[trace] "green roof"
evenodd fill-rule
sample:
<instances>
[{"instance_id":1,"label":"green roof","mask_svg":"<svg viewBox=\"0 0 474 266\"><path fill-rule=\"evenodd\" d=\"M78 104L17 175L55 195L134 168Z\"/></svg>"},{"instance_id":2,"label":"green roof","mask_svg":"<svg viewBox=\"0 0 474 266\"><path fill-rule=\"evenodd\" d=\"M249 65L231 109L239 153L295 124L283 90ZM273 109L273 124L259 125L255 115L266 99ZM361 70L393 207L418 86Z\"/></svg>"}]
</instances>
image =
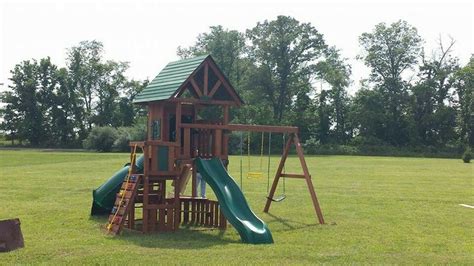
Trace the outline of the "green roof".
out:
<instances>
[{"instance_id":1,"label":"green roof","mask_svg":"<svg viewBox=\"0 0 474 266\"><path fill-rule=\"evenodd\" d=\"M201 64L209 55L205 55L199 56L193 58L185 59L168 63L165 67L148 85L142 92L137 95L133 102L136 103L143 103L153 101L166 100L171 98L186 80Z\"/></svg>"}]
</instances>

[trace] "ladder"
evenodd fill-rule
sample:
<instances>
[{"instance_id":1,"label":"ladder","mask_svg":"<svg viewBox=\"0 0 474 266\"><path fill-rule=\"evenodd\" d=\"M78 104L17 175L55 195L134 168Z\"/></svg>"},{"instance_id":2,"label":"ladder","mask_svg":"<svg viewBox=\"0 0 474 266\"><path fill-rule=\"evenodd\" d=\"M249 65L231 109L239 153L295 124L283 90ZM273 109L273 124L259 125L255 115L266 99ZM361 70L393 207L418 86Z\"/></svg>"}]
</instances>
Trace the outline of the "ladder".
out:
<instances>
[{"instance_id":1,"label":"ladder","mask_svg":"<svg viewBox=\"0 0 474 266\"><path fill-rule=\"evenodd\" d=\"M128 214L130 210L130 208L134 208L135 199L140 181L140 180L143 175L139 174L133 174L128 176L123 182L119 192L117 193L115 202L108 220L107 229L109 233L115 235L119 234L126 220Z\"/></svg>"}]
</instances>

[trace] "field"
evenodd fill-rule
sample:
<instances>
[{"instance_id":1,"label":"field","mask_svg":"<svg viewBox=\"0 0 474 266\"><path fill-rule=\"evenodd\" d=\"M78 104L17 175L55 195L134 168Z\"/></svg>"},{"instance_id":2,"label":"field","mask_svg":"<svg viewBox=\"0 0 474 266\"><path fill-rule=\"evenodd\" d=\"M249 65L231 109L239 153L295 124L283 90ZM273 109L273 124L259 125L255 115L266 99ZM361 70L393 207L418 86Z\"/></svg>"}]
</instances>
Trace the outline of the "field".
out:
<instances>
[{"instance_id":1,"label":"field","mask_svg":"<svg viewBox=\"0 0 474 266\"><path fill-rule=\"evenodd\" d=\"M474 164L463 164L461 160L412 158L339 156L308 156L307 160L327 225L318 225L304 180L286 180L286 200L272 205L269 214L263 214L267 184L267 179L243 179L243 190L254 212L268 224L275 241L273 245L241 245L237 232L231 227L224 231L201 228L184 228L174 233L145 235L127 232L118 237L107 236L102 229L106 218L90 218L91 191L102 183L128 160L128 154L109 154L73 152L45 152L32 150L14 151L0 150L0 219L20 217L26 248L0 255L0 264L22 263L77 264L177 264L297 264L336 263L443 264L447 263L474 264L474 210L459 206L460 203L474 205ZM239 157L231 157L230 174L239 178ZM297 158L291 157L287 166L287 172L299 172ZM271 168L275 171L278 158L273 156Z\"/></svg>"}]
</instances>

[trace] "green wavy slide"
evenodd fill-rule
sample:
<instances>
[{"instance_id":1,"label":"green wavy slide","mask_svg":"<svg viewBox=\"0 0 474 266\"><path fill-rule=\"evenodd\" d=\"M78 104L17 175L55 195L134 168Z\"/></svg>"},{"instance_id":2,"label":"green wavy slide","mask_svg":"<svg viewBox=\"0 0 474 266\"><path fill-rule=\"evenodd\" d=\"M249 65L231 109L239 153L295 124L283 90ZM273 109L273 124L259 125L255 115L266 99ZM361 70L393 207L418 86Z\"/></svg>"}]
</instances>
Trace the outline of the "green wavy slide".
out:
<instances>
[{"instance_id":1,"label":"green wavy slide","mask_svg":"<svg viewBox=\"0 0 474 266\"><path fill-rule=\"evenodd\" d=\"M232 177L227 172L219 158L214 158L209 160L197 158L197 164L198 170L206 182L208 183L215 193L218 199L222 211L227 220L230 222L240 235L242 242L254 244L269 244L273 243L272 235L266 224L252 212L242 192Z\"/></svg>"}]
</instances>

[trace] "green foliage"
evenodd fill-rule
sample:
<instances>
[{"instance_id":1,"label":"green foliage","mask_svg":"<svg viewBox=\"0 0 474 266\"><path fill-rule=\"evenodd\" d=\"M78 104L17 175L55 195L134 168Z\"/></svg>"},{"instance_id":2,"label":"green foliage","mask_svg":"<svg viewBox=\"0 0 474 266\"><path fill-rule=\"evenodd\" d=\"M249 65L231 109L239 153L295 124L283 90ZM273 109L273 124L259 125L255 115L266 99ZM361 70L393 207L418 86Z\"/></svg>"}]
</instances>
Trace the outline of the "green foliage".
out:
<instances>
[{"instance_id":1,"label":"green foliage","mask_svg":"<svg viewBox=\"0 0 474 266\"><path fill-rule=\"evenodd\" d=\"M406 145L409 141L409 132L408 128L410 118L405 114L409 113L409 95L408 91L409 85L402 79L402 75L407 69L411 69L416 63L421 51L421 45L422 39L418 34L416 29L405 21L398 21L388 26L384 23L377 24L372 32L368 33L364 33L360 36L359 41L364 51L359 58L364 60L364 63L371 68L371 81L374 83L376 90L380 91L381 103L384 107L381 114L384 116L383 138L393 145Z\"/></svg>"},{"instance_id":2,"label":"green foliage","mask_svg":"<svg viewBox=\"0 0 474 266\"><path fill-rule=\"evenodd\" d=\"M457 71L454 76L454 85L458 98L457 106L458 110L458 117L459 133L461 141L466 144L470 146L474 146L474 77L474 55L472 55L467 65Z\"/></svg>"},{"instance_id":3,"label":"green foliage","mask_svg":"<svg viewBox=\"0 0 474 266\"><path fill-rule=\"evenodd\" d=\"M121 127L117 128L117 135L115 140L114 141L113 146L113 150L116 151L121 151L125 152L130 151L129 141L142 141L147 138L146 137L146 129L145 125L138 125L138 124L132 127Z\"/></svg>"},{"instance_id":4,"label":"green foliage","mask_svg":"<svg viewBox=\"0 0 474 266\"><path fill-rule=\"evenodd\" d=\"M252 83L257 95L261 95L265 101L271 104L273 111L273 120L278 123L282 122L285 114L289 110L293 98L301 90L308 90L307 83L301 81L307 81L309 77L315 74L313 70L315 66L314 62L323 55L326 47L323 37L310 23L301 23L292 17L286 16L278 16L276 20L260 22L253 28L247 31L247 36L252 44L249 48L250 58L258 67L252 79Z\"/></svg>"},{"instance_id":5,"label":"green foliage","mask_svg":"<svg viewBox=\"0 0 474 266\"><path fill-rule=\"evenodd\" d=\"M462 159L464 163L470 163L470 162L472 158L472 153L470 148L466 148L466 149L462 156Z\"/></svg>"},{"instance_id":6,"label":"green foliage","mask_svg":"<svg viewBox=\"0 0 474 266\"><path fill-rule=\"evenodd\" d=\"M13 144L16 139L21 143L27 143L32 146L55 147L78 147L86 137L92 126L131 126L142 113L140 107L133 106L132 102L135 95L145 87L148 81L141 82L127 79L124 74L128 67L127 63L111 61L104 61L102 56L103 48L101 42L91 41L86 41L68 50L67 68L59 68L51 62L49 57L39 60L28 60L16 65L11 72L12 89L1 93L0 100L6 104L0 111L1 120L0 129L7 133Z\"/></svg>"},{"instance_id":7,"label":"green foliage","mask_svg":"<svg viewBox=\"0 0 474 266\"><path fill-rule=\"evenodd\" d=\"M118 133L116 129L112 127L107 126L105 127L96 127L92 129L88 136L83 142L83 146L85 149L101 151L102 152L107 152L111 151L114 144L117 138Z\"/></svg>"}]
</instances>

